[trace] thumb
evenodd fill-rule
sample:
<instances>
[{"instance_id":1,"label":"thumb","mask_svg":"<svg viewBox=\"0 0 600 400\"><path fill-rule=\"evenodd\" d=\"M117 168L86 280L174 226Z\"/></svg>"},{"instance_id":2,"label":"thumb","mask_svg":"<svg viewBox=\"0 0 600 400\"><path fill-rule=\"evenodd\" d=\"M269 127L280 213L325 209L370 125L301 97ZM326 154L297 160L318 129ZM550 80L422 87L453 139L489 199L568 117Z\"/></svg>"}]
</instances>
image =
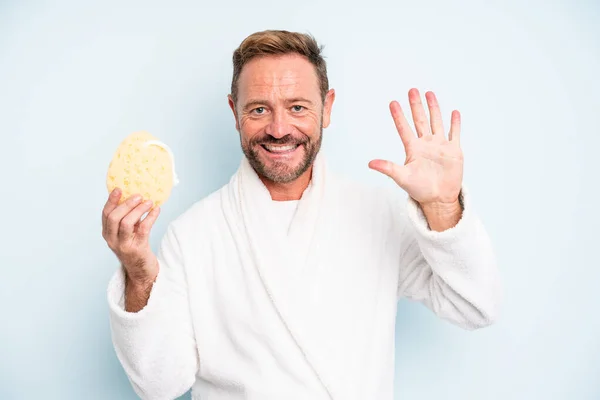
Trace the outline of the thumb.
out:
<instances>
[{"instance_id":1,"label":"thumb","mask_svg":"<svg viewBox=\"0 0 600 400\"><path fill-rule=\"evenodd\" d=\"M394 180L401 188L405 189L406 184L407 180L407 172L405 168L394 163L390 161L384 160L371 160L368 166L372 169L380 172L386 175Z\"/></svg>"},{"instance_id":2,"label":"thumb","mask_svg":"<svg viewBox=\"0 0 600 400\"><path fill-rule=\"evenodd\" d=\"M160 213L160 207L155 206L138 225L137 234L140 240L144 242L148 242L151 230Z\"/></svg>"}]
</instances>

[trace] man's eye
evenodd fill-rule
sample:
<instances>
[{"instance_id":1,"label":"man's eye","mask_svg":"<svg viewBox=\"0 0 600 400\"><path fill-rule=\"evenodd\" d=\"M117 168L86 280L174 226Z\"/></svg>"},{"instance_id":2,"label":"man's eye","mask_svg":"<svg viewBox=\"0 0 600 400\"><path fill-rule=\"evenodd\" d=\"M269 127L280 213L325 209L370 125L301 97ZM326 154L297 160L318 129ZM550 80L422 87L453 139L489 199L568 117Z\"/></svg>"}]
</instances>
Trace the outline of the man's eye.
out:
<instances>
[{"instance_id":1,"label":"man's eye","mask_svg":"<svg viewBox=\"0 0 600 400\"><path fill-rule=\"evenodd\" d=\"M255 109L254 108L254 113L257 114L263 114L265 110L265 108L263 107L259 107Z\"/></svg>"},{"instance_id":2,"label":"man's eye","mask_svg":"<svg viewBox=\"0 0 600 400\"><path fill-rule=\"evenodd\" d=\"M304 107L299 105L295 105L294 107L293 105L293 109L295 112L299 112L303 110L304 108Z\"/></svg>"}]
</instances>

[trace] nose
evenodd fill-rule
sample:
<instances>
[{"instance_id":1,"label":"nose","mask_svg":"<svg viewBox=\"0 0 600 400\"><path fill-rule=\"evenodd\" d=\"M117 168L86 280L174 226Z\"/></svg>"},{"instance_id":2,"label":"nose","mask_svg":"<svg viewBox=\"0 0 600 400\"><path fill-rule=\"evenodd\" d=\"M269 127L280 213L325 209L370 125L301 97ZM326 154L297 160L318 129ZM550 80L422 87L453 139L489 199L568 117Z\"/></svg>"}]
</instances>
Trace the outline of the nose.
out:
<instances>
[{"instance_id":1,"label":"nose","mask_svg":"<svg viewBox=\"0 0 600 400\"><path fill-rule=\"evenodd\" d=\"M271 120L266 127L265 132L273 137L278 139L292 133L292 128L284 112L278 111L273 111Z\"/></svg>"}]
</instances>

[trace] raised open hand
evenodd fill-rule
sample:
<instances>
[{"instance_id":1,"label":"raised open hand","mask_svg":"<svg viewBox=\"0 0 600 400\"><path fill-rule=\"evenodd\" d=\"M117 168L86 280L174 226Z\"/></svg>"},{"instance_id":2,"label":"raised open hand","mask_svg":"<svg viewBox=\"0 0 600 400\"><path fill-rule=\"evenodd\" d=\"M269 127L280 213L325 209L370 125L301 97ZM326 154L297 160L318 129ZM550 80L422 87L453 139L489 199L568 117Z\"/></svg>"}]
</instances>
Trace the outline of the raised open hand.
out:
<instances>
[{"instance_id":1,"label":"raised open hand","mask_svg":"<svg viewBox=\"0 0 600 400\"><path fill-rule=\"evenodd\" d=\"M451 114L451 126L447 139L445 135L439 105L433 91L425 94L432 123L429 122L418 90L413 88L408 93L414 123L417 133L415 137L408 123L398 102L394 101L390 103L390 110L400 137L405 148L406 158L403 166L384 160L374 160L369 163L369 167L390 177L415 200L423 207L430 206L436 207L457 203L462 184L463 170L463 155L460 145L460 114L456 109Z\"/></svg>"}]
</instances>

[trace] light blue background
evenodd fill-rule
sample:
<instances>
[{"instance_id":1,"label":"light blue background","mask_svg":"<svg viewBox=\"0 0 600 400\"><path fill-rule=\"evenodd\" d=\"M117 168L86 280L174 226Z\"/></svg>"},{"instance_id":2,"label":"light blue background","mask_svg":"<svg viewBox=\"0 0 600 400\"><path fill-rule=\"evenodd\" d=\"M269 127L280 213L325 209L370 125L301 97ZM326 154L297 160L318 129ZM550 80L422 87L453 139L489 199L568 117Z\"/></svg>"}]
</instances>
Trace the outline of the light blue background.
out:
<instances>
[{"instance_id":1,"label":"light blue background","mask_svg":"<svg viewBox=\"0 0 600 400\"><path fill-rule=\"evenodd\" d=\"M325 131L324 150L334 167L362 180L391 185L391 181L366 167L374 157L403 161L403 149L388 111L389 100L398 99L405 108L410 87L433 91L439 96L447 128L451 110L459 108L463 117L462 142L466 159L465 181L472 191L474 204L495 243L505 288L505 304L498 324L477 332L465 332L440 320L422 306L403 301L398 304L396 390L397 399L600 399L600 262L598 258L600 113L600 4L592 2L497 2L396 1L385 4L372 1L360 8L348 2L161 2L149 0L112 2L0 2L0 118L1 152L0 399L136 399L116 358L110 340L105 290L117 262L101 238L100 212L106 198L105 173L115 148L127 134L144 128L172 146L182 184L173 193L153 231L152 243L155 248L170 221L199 199L224 184L237 167L242 153L226 98L229 92L232 52L244 37L255 31L274 28L313 33L326 49L331 85L338 91L330 128Z\"/></svg>"}]
</instances>

